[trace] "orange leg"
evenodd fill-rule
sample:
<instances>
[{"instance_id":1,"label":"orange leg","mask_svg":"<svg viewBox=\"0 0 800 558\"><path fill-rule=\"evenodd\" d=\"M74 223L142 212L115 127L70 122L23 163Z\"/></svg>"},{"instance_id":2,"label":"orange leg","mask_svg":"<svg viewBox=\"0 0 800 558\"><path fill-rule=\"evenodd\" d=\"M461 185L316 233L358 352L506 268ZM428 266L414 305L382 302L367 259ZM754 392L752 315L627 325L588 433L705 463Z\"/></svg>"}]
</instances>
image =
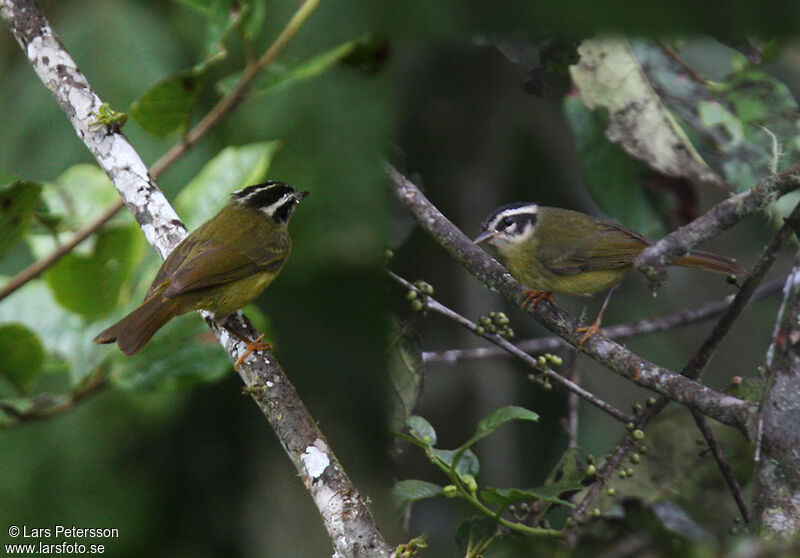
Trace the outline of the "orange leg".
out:
<instances>
[{"instance_id":1,"label":"orange leg","mask_svg":"<svg viewBox=\"0 0 800 558\"><path fill-rule=\"evenodd\" d=\"M238 359L234 365L234 370L238 370L239 367L247 357L254 352L259 351L271 351L273 348L269 343L262 342L264 335L263 333L254 340L241 339L247 343L246 349Z\"/></svg>"},{"instance_id":2,"label":"orange leg","mask_svg":"<svg viewBox=\"0 0 800 558\"><path fill-rule=\"evenodd\" d=\"M524 299L520 306L524 310L535 308L538 303L545 300L553 304L552 295L552 291L531 290L527 290L523 292Z\"/></svg>"},{"instance_id":3,"label":"orange leg","mask_svg":"<svg viewBox=\"0 0 800 558\"><path fill-rule=\"evenodd\" d=\"M611 296L616 288L616 286L609 290L604 301L599 313L593 323L588 326L585 326L576 328L576 333L584 333L576 348L581 349L586 342L600 331L600 325L605 311L609 303Z\"/></svg>"}]
</instances>

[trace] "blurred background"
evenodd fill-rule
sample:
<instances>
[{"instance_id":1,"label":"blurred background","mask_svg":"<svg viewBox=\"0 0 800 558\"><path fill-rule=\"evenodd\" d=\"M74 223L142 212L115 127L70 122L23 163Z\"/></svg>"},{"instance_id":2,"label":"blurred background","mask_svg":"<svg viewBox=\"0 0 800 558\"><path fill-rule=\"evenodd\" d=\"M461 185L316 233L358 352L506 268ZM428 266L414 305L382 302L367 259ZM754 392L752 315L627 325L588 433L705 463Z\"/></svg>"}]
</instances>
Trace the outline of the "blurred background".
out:
<instances>
[{"instance_id":1,"label":"blurred background","mask_svg":"<svg viewBox=\"0 0 800 558\"><path fill-rule=\"evenodd\" d=\"M567 75L555 76L541 96L530 71L538 64L540 36L576 41L604 28L643 33L736 35L749 26L775 37L791 33L792 11L751 9L747 3L733 3L711 17L690 1L654 4L645 12L613 11L587 1L578 11L551 1L532 11L526 2L510 3L506 11L447 2L324 2L280 59L297 62L367 33L382 32L389 40L388 58L378 72L366 73L347 65L336 66L312 80L250 99L157 181L171 200L223 147L280 139L267 176L313 192L291 222L294 251L281 276L257 302L268 318L278 358L357 487L368 496L384 534L394 543L427 531L435 554L452 555L452 530L469 514L454 501L437 500L416 505L406 535L387 495L393 480L411 478L443 481L418 452L405 450L393 463L386 417L393 398L386 381L386 350L394 341L393 315L418 336L423 351L482 346L482 342L435 316L423 318L409 310L403 291L384 278L384 249L395 251L387 266L407 279L431 282L437 298L472 320L494 309L506 312L519 339L545 334L543 329L474 280L423 233L416 231L393 199L380 166L387 156L421 185L432 202L469 235L477 234L482 219L500 204L527 200L608 216L587 187L578 141L566 115ZM177 390L174 383L122 383L98 393L64 415L0 431L0 525L117 527L121 538L106 543L112 556L329 556L331 547L315 509L263 417L241 390L240 378L228 372ZM483 486L538 486L565 450L565 393L558 388L546 392L527 379L527 370L506 358L427 367L417 412L436 426L441 447L455 447L471 435L478 420L500 405L520 404L542 415L539 424L510 424L477 446ZM150 85L197 62L204 47L204 20L179 2L105 0L84 2L41 1L41 8L91 84L111 107L123 111ZM0 170L27 179L50 182L74 164L93 161L7 31L0 34L0 113L4 140L0 142ZM675 312L734 292L723 278L677 269L655 299L640 276L627 277L605 316L607 325ZM726 388L732 375L750 376L762 361L779 301L774 297L747 310L721 348L706 377L713 387ZM714 323L704 322L666 334L629 340L626 345L646 358L679 371ZM751 264L774 230L765 217L752 217L706 247ZM581 356L577 364L586 387L622 409L650 396ZM684 43L685 60L712 79L720 80L733 69L734 51L706 35ZM660 221L643 233L657 236L683 223L687 204L675 188L659 188L644 171L636 185L656 198ZM624 430L595 409L581 404L580 447L602 457ZM800 85L797 47L788 40L765 70L781 79L794 95ZM123 130L146 162L154 162L178 137L152 138L131 120ZM269 2L256 53L278 33L297 6L289 0ZM0 264L0 274L9 277L35 260L30 248L20 242ZM721 189L697 189L687 206L699 213L729 194ZM602 300L555 298L573 314L594 317ZM698 493L693 504L703 512L731 506L713 477L708 492L722 494L713 501ZM41 379L41 391L65 391L69 381L54 372ZM219 96L207 86L194 115L204 114ZM727 431L731 452L746 451L742 438ZM132 281L147 281L154 255ZM790 267L785 254L772 271L777 276ZM679 438L692 445L697 434L687 426ZM731 514L720 513L719 531L727 529ZM244 54L232 48L229 72Z\"/></svg>"}]
</instances>

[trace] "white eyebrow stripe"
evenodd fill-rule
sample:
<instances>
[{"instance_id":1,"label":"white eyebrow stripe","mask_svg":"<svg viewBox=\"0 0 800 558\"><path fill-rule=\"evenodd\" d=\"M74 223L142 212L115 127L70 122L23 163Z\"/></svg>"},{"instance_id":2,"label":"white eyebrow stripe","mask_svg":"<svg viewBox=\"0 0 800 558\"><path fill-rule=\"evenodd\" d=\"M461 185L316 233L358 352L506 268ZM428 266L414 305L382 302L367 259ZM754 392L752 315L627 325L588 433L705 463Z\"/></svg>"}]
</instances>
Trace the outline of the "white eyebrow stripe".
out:
<instances>
[{"instance_id":1,"label":"white eyebrow stripe","mask_svg":"<svg viewBox=\"0 0 800 558\"><path fill-rule=\"evenodd\" d=\"M498 213L492 221L491 220L490 227L495 230L500 220L506 217L511 217L524 214L531 215L536 215L538 212L538 205L528 205L504 210Z\"/></svg>"}]
</instances>

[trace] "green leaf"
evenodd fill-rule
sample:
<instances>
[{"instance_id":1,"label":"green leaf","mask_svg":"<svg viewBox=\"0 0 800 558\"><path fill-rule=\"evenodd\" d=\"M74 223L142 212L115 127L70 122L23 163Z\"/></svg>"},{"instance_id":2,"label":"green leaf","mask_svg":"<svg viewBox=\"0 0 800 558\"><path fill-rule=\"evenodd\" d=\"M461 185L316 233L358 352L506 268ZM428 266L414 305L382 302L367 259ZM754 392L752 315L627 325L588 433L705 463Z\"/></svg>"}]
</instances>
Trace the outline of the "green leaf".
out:
<instances>
[{"instance_id":1,"label":"green leaf","mask_svg":"<svg viewBox=\"0 0 800 558\"><path fill-rule=\"evenodd\" d=\"M650 169L642 162L627 155L621 147L609 141L605 135L608 119L602 111L591 111L575 96L567 96L563 106L564 114L576 140L581 165L587 188L602 210L624 225L650 238L662 237L666 231L664 215L658 210L657 200L645 188L645 182L651 174Z\"/></svg>"},{"instance_id":2,"label":"green leaf","mask_svg":"<svg viewBox=\"0 0 800 558\"><path fill-rule=\"evenodd\" d=\"M413 415L407 418L405 423L409 430L410 435L414 438L427 445L432 446L436 444L437 440L437 436L434 428L427 420L420 416Z\"/></svg>"},{"instance_id":3,"label":"green leaf","mask_svg":"<svg viewBox=\"0 0 800 558\"><path fill-rule=\"evenodd\" d=\"M392 488L392 497L398 509L401 513L412 503L424 499L435 497L442 494L442 487L432 483L420 480L404 480L396 483Z\"/></svg>"},{"instance_id":4,"label":"green leaf","mask_svg":"<svg viewBox=\"0 0 800 558\"><path fill-rule=\"evenodd\" d=\"M206 14L208 24L206 34L206 56L215 57L225 52L225 43L232 32L240 25L247 38L251 38L260 31L266 14L266 6L264 0L212 0L208 7Z\"/></svg>"},{"instance_id":5,"label":"green leaf","mask_svg":"<svg viewBox=\"0 0 800 558\"><path fill-rule=\"evenodd\" d=\"M192 111L196 103L205 81L205 72L196 68L192 68L168 77L147 89L131 106L131 113L141 127L148 133L157 137L163 137L176 130L186 128L189 122Z\"/></svg>"},{"instance_id":6,"label":"green leaf","mask_svg":"<svg viewBox=\"0 0 800 558\"><path fill-rule=\"evenodd\" d=\"M476 455L469 449L450 450L438 449L433 449L433 454L442 461L449 467L455 469L459 476L468 475L477 476L480 468L479 461ZM457 463L454 462L457 458Z\"/></svg>"},{"instance_id":7,"label":"green leaf","mask_svg":"<svg viewBox=\"0 0 800 558\"><path fill-rule=\"evenodd\" d=\"M244 16L242 27L245 35L248 39L252 39L259 34L263 26L267 11L266 0L250 0L246 2L248 12Z\"/></svg>"},{"instance_id":8,"label":"green leaf","mask_svg":"<svg viewBox=\"0 0 800 558\"><path fill-rule=\"evenodd\" d=\"M488 488L481 491L482 498L488 503L499 504L504 507L517 502L538 500L562 505L573 508L576 507L571 502L558 498L558 494L565 492L582 490L584 488L582 484L574 482L559 482L532 489L504 488Z\"/></svg>"},{"instance_id":9,"label":"green leaf","mask_svg":"<svg viewBox=\"0 0 800 558\"><path fill-rule=\"evenodd\" d=\"M368 74L373 74L380 70L385 64L388 58L390 45L388 37L379 33L371 33L359 39L350 53L345 56L342 60L342 64L353 66Z\"/></svg>"},{"instance_id":10,"label":"green leaf","mask_svg":"<svg viewBox=\"0 0 800 558\"><path fill-rule=\"evenodd\" d=\"M232 191L264 180L273 156L281 145L279 141L265 141L239 146L227 147L205 165L201 171L182 190L175 199L175 208L190 230L194 229L218 212L228 200Z\"/></svg>"},{"instance_id":11,"label":"green leaf","mask_svg":"<svg viewBox=\"0 0 800 558\"><path fill-rule=\"evenodd\" d=\"M38 335L49 357L44 366L50 371L50 360L56 360L58 364L57 371L68 373L72 384L77 384L95 369L100 363L106 348L92 343L93 339L101 329L97 324L88 322L82 317L68 311L56 301L43 280L32 280L0 304L0 323L21 323ZM0 283L7 281L7 278L0 278Z\"/></svg>"},{"instance_id":12,"label":"green leaf","mask_svg":"<svg viewBox=\"0 0 800 558\"><path fill-rule=\"evenodd\" d=\"M390 432L400 432L417 404L421 390L423 377L421 343L418 335L409 327L394 320L392 331L393 341L390 345L387 361L390 388L389 401L390 410L389 423Z\"/></svg>"},{"instance_id":13,"label":"green leaf","mask_svg":"<svg viewBox=\"0 0 800 558\"><path fill-rule=\"evenodd\" d=\"M107 228L97 235L93 252L89 255L72 252L65 256L44 274L44 278L59 303L71 311L94 320L109 313L117 306L121 289L143 254L144 243L139 226L131 225Z\"/></svg>"},{"instance_id":14,"label":"green leaf","mask_svg":"<svg viewBox=\"0 0 800 558\"><path fill-rule=\"evenodd\" d=\"M1 324L0 328L0 373L23 393L28 393L40 375L45 356L44 348L38 336L25 325L17 323Z\"/></svg>"},{"instance_id":15,"label":"green leaf","mask_svg":"<svg viewBox=\"0 0 800 558\"><path fill-rule=\"evenodd\" d=\"M41 197L46 206L49 220L58 223L60 232L68 231L67 239L72 233L98 217L120 198L111 181L97 165L79 164L66 169L53 183L44 183ZM49 235L38 235L42 243L34 242L30 247L38 257L48 254L57 245ZM115 223L130 223L134 221L128 212L121 212L111 221Z\"/></svg>"},{"instance_id":16,"label":"green leaf","mask_svg":"<svg viewBox=\"0 0 800 558\"><path fill-rule=\"evenodd\" d=\"M39 201L42 188L41 184L28 181L16 181L10 184L0 187L0 259L4 256L9 250L24 234L30 224L32 216Z\"/></svg>"},{"instance_id":17,"label":"green leaf","mask_svg":"<svg viewBox=\"0 0 800 558\"><path fill-rule=\"evenodd\" d=\"M643 161L662 174L672 177L713 184L720 184L720 178L706 163L697 151L676 119L666 107L640 67L629 42L625 38L605 37L583 41L577 50L581 57L578 64L570 67L570 73L584 103L589 109L602 108L607 109L609 114L608 138L621 146L631 155Z\"/></svg>"},{"instance_id":18,"label":"green leaf","mask_svg":"<svg viewBox=\"0 0 800 558\"><path fill-rule=\"evenodd\" d=\"M537 422L539 417L536 413L522 407L510 405L498 408L485 418L479 422L475 433L467 442L460 446L459 451L468 448L481 439L487 436L504 423L514 420L523 420Z\"/></svg>"},{"instance_id":19,"label":"green leaf","mask_svg":"<svg viewBox=\"0 0 800 558\"><path fill-rule=\"evenodd\" d=\"M373 34L369 34L359 39L344 43L294 66L288 66L278 63L273 63L257 78L254 90L258 93L264 93L285 88L317 77L340 63L362 66L370 69L377 63L368 61L376 56L380 49L385 49L385 40ZM241 74L237 72L226 77L217 84L217 89L220 94L226 94L238 80Z\"/></svg>"}]
</instances>

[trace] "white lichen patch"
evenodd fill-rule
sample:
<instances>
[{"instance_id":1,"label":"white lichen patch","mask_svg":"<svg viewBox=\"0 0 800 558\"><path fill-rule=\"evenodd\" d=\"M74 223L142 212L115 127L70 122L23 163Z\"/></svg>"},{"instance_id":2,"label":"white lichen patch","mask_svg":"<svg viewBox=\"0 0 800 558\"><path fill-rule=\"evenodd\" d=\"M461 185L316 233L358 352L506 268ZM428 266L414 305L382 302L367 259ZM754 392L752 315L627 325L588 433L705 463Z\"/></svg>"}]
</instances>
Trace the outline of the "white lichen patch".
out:
<instances>
[{"instance_id":1,"label":"white lichen patch","mask_svg":"<svg viewBox=\"0 0 800 558\"><path fill-rule=\"evenodd\" d=\"M313 444L307 447L301 457L303 463L307 474L310 478L315 479L319 478L330 464L330 459L327 454L328 450L327 446L324 441L318 438Z\"/></svg>"}]
</instances>

